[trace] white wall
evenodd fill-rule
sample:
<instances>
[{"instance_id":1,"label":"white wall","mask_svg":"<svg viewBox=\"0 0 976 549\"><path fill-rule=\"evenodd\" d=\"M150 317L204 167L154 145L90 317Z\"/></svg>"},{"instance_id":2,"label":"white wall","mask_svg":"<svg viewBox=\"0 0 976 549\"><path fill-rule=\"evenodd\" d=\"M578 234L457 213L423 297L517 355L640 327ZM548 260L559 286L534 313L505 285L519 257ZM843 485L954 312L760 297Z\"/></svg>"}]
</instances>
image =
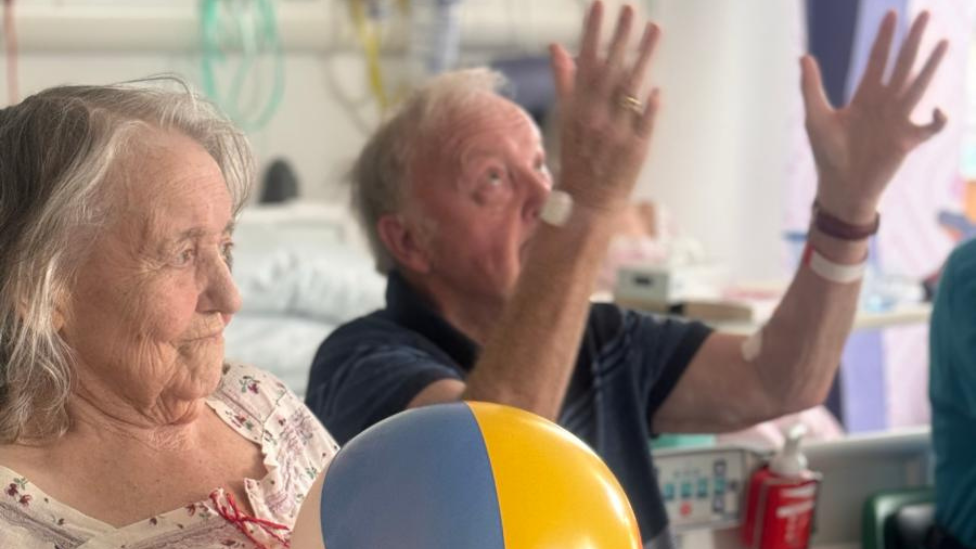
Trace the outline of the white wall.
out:
<instances>
[{"instance_id":1,"label":"white wall","mask_svg":"<svg viewBox=\"0 0 976 549\"><path fill-rule=\"evenodd\" d=\"M329 97L327 90L328 71L334 71L337 79L359 97L365 92L360 84L358 60L351 54L332 55L328 62L321 56L310 54L293 54L286 57L286 81L285 94L281 109L267 127L249 135L260 163L280 155L288 157L293 163L307 195L317 199L330 199L336 196L336 183L345 167L353 159L365 137L340 104ZM126 80L163 72L180 74L192 82L199 82L197 63L187 55L62 55L45 53L24 55L21 59L21 94L29 94L53 85L65 83L106 83Z\"/></svg>"},{"instance_id":2,"label":"white wall","mask_svg":"<svg viewBox=\"0 0 976 549\"><path fill-rule=\"evenodd\" d=\"M770 2L761 0L718 2L710 0L673 0L655 2L652 15L666 29L658 69L663 90L664 107L655 138L653 157L638 191L641 196L652 197L668 206L685 231L703 240L708 252L727 261L733 273L748 277L769 278L783 273L782 206L787 180L787 168L800 106L798 60L803 40L800 35L803 1Z\"/></svg>"},{"instance_id":3,"label":"white wall","mask_svg":"<svg viewBox=\"0 0 976 549\"><path fill-rule=\"evenodd\" d=\"M289 158L297 170L305 195L314 200L335 200L342 194L337 184L380 116L370 100L365 77L365 67L353 36L344 3L337 0L280 1L279 22L285 46L286 88L281 109L265 129L250 134L259 162L283 155ZM20 50L20 98L55 84L73 83L94 84L122 81L159 73L175 73L200 86L200 57L194 52L197 33L193 0L158 2L91 0L63 3L52 0L22 0L17 3ZM577 35L584 2L575 0L532 0L531 4L506 0L467 0L462 4L463 64L481 64L493 54L540 53L548 41L568 41ZM354 113L336 98L337 93L356 102ZM394 55L403 53L403 40L393 41Z\"/></svg>"},{"instance_id":4,"label":"white wall","mask_svg":"<svg viewBox=\"0 0 976 549\"><path fill-rule=\"evenodd\" d=\"M652 159L636 192L664 203L687 232L702 239L711 253L729 261L735 272L756 278L781 274L781 209L792 120L798 104L797 37L802 0L772 1L657 0L647 3L648 10L666 29L656 73L664 87L664 105ZM286 155L296 167L307 197L327 200L340 199L336 183L366 138L362 126L335 97L329 83L337 84L351 98L367 97L363 64L354 48L327 46L338 39L334 36L315 42L316 33L291 21L298 43L286 56L287 82L283 107L268 127L251 135L259 161ZM197 83L198 62L194 55L165 43L166 51L154 52L133 33L126 51L93 51L84 44L72 48L70 37L64 41L67 52L44 47L37 30L21 37L26 46L20 60L21 95L60 83L103 83L130 79L161 72L177 72ZM468 42L480 48L465 50L466 64L487 57L484 48L507 52L542 53L548 39L566 40L578 31L583 2L575 0L466 0L465 29L469 29ZM376 120L375 110L367 104L358 111L368 124Z\"/></svg>"}]
</instances>

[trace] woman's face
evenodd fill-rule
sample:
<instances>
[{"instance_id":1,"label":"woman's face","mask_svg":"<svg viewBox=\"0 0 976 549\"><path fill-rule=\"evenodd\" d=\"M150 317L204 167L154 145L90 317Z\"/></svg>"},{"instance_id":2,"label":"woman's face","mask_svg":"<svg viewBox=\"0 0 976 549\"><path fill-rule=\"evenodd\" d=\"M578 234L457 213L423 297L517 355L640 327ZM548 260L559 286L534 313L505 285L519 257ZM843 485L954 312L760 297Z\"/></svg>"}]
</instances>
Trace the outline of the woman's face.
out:
<instances>
[{"instance_id":1,"label":"woman's face","mask_svg":"<svg viewBox=\"0 0 976 549\"><path fill-rule=\"evenodd\" d=\"M221 375L224 347L223 330L242 303L230 273L232 202L219 167L210 155L194 141L180 134L154 131L141 140L138 148L123 158L109 176L113 207L107 226L102 227L89 257L84 262L64 312L63 336L76 355L76 375L82 390L88 385L106 388L137 409L166 409L207 396L216 388Z\"/></svg>"}]
</instances>

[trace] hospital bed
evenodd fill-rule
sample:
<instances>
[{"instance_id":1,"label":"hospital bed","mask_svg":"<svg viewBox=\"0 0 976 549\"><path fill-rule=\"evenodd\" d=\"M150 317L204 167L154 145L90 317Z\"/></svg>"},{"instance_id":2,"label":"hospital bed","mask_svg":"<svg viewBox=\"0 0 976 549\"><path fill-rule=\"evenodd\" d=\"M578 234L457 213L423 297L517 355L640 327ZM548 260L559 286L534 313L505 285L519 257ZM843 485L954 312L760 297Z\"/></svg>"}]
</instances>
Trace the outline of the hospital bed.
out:
<instances>
[{"instance_id":1,"label":"hospital bed","mask_svg":"<svg viewBox=\"0 0 976 549\"><path fill-rule=\"evenodd\" d=\"M245 208L236 226L233 275L243 297L243 307L225 331L226 359L255 365L277 376L298 395L304 395L311 363L318 346L337 326L384 305L385 279L375 272L369 250L346 204L299 203Z\"/></svg>"}]
</instances>

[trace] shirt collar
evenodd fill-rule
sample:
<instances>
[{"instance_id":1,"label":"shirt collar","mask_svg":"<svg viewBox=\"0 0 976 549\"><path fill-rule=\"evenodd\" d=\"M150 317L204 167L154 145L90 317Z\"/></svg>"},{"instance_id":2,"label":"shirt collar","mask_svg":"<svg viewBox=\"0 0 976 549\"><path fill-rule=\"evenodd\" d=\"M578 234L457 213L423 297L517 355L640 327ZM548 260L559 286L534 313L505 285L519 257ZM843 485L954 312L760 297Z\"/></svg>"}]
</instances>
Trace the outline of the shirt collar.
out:
<instances>
[{"instance_id":1,"label":"shirt collar","mask_svg":"<svg viewBox=\"0 0 976 549\"><path fill-rule=\"evenodd\" d=\"M407 281L398 271L394 270L389 274L386 292L387 309L395 322L422 335L446 353L462 369L469 372L473 367L480 350L475 342L455 328L440 315L426 298L413 289Z\"/></svg>"}]
</instances>

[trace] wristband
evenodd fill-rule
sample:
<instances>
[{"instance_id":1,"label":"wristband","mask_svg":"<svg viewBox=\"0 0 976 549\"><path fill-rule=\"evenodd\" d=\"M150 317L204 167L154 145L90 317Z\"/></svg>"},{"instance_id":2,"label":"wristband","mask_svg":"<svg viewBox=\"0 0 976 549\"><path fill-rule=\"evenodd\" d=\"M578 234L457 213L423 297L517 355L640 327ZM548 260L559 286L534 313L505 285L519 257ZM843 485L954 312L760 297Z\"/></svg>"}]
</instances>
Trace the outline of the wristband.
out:
<instances>
[{"instance_id":1,"label":"wristband","mask_svg":"<svg viewBox=\"0 0 976 549\"><path fill-rule=\"evenodd\" d=\"M863 240L877 233L880 225L880 214L876 214L875 219L870 223L862 225L856 225L848 223L824 211L817 201L813 203L813 225L821 232L836 239L852 241Z\"/></svg>"},{"instance_id":2,"label":"wristband","mask_svg":"<svg viewBox=\"0 0 976 549\"><path fill-rule=\"evenodd\" d=\"M815 273L826 280L837 283L844 284L855 282L863 278L866 269L867 259L857 264L845 264L835 263L822 255L809 243L807 243L803 257L803 264L807 266Z\"/></svg>"}]
</instances>

